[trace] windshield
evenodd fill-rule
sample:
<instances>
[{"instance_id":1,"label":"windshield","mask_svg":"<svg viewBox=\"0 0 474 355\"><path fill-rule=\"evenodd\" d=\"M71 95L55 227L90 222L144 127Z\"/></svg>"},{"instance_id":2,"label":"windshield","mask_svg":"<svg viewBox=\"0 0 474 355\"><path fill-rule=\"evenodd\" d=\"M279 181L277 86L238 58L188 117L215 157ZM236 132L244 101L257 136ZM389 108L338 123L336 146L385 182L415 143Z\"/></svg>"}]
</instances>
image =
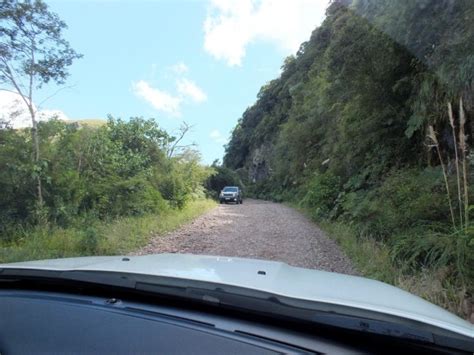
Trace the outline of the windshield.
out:
<instances>
[{"instance_id":1,"label":"windshield","mask_svg":"<svg viewBox=\"0 0 474 355\"><path fill-rule=\"evenodd\" d=\"M247 258L375 279L401 288L474 323L474 227L473 223L474 179L474 2L470 0L292 0L113 1L91 0L1 0L0 5L0 263L57 258L115 255L133 256L172 253Z\"/></svg>"}]
</instances>

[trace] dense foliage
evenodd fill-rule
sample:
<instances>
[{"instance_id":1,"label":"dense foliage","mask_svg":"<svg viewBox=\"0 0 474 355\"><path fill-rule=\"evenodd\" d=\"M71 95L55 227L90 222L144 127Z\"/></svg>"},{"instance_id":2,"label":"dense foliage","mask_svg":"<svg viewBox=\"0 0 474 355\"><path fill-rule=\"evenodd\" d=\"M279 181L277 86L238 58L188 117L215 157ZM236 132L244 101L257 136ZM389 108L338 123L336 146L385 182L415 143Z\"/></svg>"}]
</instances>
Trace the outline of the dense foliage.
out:
<instances>
[{"instance_id":1,"label":"dense foliage","mask_svg":"<svg viewBox=\"0 0 474 355\"><path fill-rule=\"evenodd\" d=\"M0 89L16 94L19 102L23 107L0 119L0 247L0 262L47 257L124 252L145 241L156 230L167 230L167 226L175 226L213 205L211 201L196 201L198 197L204 197L204 183L214 170L201 165L199 153L180 143L190 128L185 122L175 138L160 128L155 120L134 117L126 121L109 117L108 122L98 121L93 125L52 120L39 123L41 116L37 95L40 89L49 84L63 85L68 77L70 65L82 56L73 49L63 35L67 26L48 6L43 0L0 0ZM11 129L10 122L27 114L31 129ZM114 226L121 226L122 232L113 231ZM136 229L136 234L126 233Z\"/></svg>"},{"instance_id":2,"label":"dense foliage","mask_svg":"<svg viewBox=\"0 0 474 355\"><path fill-rule=\"evenodd\" d=\"M288 57L283 64L281 76L261 88L256 103L245 111L234 130L224 158L224 165L231 169L245 170L248 188L256 197L297 202L318 219L336 219L354 225L361 235L367 235L390 246L394 263L415 268L445 266L455 281L464 280L460 287L473 290L474 244L472 225L458 213L463 207L456 194L456 170L461 164L455 158L457 143L453 137L468 135L468 143L472 143L474 104L474 2L467 0L456 1L444 0L368 0L334 1L329 6L324 23L313 32L309 41L302 44L296 56ZM446 168L449 195L456 219L452 226L442 166ZM447 102L453 103L456 120L454 135L449 124ZM473 177L466 173L465 203L473 199L468 187ZM431 125L439 143L436 147L427 137ZM468 123L462 124L457 120L461 116L460 97ZM466 156L465 163L473 160ZM441 152L441 162L436 150Z\"/></svg>"},{"instance_id":3,"label":"dense foliage","mask_svg":"<svg viewBox=\"0 0 474 355\"><path fill-rule=\"evenodd\" d=\"M0 237L5 240L11 237L17 229L42 224L64 227L97 219L108 220L122 216L132 216L163 212L170 208L182 208L190 198L204 195L203 183L213 171L201 165L199 155L193 150L183 150L169 157L168 152L175 138L162 131L154 119L131 118L127 121L110 117L107 123L99 127L82 126L55 120L39 123L38 127L42 151L41 169L37 169L31 158L32 154L31 136L27 130L0 129ZM37 210L34 182L38 176L41 180L44 188L44 202L40 216L32 212Z\"/></svg>"},{"instance_id":4,"label":"dense foliage","mask_svg":"<svg viewBox=\"0 0 474 355\"><path fill-rule=\"evenodd\" d=\"M41 0L1 0L0 5L0 89L15 93L27 110L32 126L31 133L32 137L34 169L39 172L44 166L41 158L40 139L37 126L38 118L38 110L35 104L37 90L46 84L52 82L58 85L64 84L69 74L68 70L74 60L83 57L72 49L67 41L63 38L63 33L67 26L57 15L50 11L47 5ZM42 179L37 175L36 179L37 211L39 213L44 205Z\"/></svg>"},{"instance_id":5,"label":"dense foliage","mask_svg":"<svg viewBox=\"0 0 474 355\"><path fill-rule=\"evenodd\" d=\"M218 161L214 161L214 163L210 166L213 170L213 174L208 178L205 184L206 189L211 198L217 199L220 193L224 187L229 186L240 186L241 189L245 190L245 186L243 185L242 180L238 173L238 172L220 165Z\"/></svg>"}]
</instances>

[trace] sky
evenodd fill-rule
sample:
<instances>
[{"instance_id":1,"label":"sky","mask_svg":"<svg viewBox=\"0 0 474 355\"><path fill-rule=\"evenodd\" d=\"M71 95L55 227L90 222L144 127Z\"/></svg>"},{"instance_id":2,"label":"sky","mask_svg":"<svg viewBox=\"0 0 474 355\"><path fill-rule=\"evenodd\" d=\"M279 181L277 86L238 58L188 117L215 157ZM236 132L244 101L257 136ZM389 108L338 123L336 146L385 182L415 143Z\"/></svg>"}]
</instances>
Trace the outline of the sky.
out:
<instances>
[{"instance_id":1,"label":"sky","mask_svg":"<svg viewBox=\"0 0 474 355\"><path fill-rule=\"evenodd\" d=\"M127 0L45 0L49 6L68 26L64 36L76 51L84 55L70 67L70 76L65 88L43 103L43 99L57 92L58 87L46 86L34 101L41 113L40 118L45 119L54 115L63 119L105 119L108 114L125 119L137 116L156 119L160 126L172 134L185 121L193 127L186 139L186 143L196 143L206 165L223 157L224 147L230 136L231 131L246 108L252 105L261 86L279 76L284 57L296 53L301 43L309 39L311 33L323 20L328 0ZM17 109L19 104L15 95L0 90L0 116ZM29 125L26 115L18 115L13 123L18 127Z\"/></svg>"}]
</instances>

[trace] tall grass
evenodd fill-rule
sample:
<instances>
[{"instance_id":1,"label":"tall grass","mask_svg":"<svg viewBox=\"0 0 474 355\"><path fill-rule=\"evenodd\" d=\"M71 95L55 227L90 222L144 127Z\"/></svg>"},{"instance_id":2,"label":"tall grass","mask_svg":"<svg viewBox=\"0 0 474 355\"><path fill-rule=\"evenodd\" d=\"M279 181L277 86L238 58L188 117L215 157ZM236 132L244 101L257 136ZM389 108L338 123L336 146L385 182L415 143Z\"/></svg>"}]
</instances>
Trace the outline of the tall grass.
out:
<instances>
[{"instance_id":1,"label":"tall grass","mask_svg":"<svg viewBox=\"0 0 474 355\"><path fill-rule=\"evenodd\" d=\"M454 156L456 175L457 189L459 209L459 215L460 229L466 231L469 225L469 195L468 168L469 164L468 155L469 155L465 130L466 120L462 97L459 99L459 139L457 139L455 124L455 120L451 104L448 102L448 113L449 123L451 127L454 146L455 158ZM448 176L445 162L441 153L442 148L437 138L437 134L432 125L428 126L428 137L432 143L430 146L436 149L443 172L446 188L446 192L449 204L453 227L456 231L455 217L453 207L451 201L451 195L448 180ZM461 182L460 171L462 168L462 185ZM462 152L459 158L458 151ZM449 161L449 155L446 159Z\"/></svg>"},{"instance_id":2,"label":"tall grass","mask_svg":"<svg viewBox=\"0 0 474 355\"><path fill-rule=\"evenodd\" d=\"M179 227L214 207L216 202L209 200L197 200L189 202L182 210L171 209L159 215L150 215L138 217L131 217L121 218L108 223L96 222L81 228L38 227L31 230L21 231L21 237L16 236L10 239L16 242L0 245L0 263L55 258L98 255L114 255L125 254L144 246L153 237L162 235Z\"/></svg>"},{"instance_id":3,"label":"tall grass","mask_svg":"<svg viewBox=\"0 0 474 355\"><path fill-rule=\"evenodd\" d=\"M439 142L437 138L437 135L432 125L428 126L428 138L430 138L433 144L429 147L433 147L436 149L442 170L446 191L447 197L450 213L453 228L456 228L455 218L453 206L452 206L450 189L448 179L447 169L442 156Z\"/></svg>"},{"instance_id":4,"label":"tall grass","mask_svg":"<svg viewBox=\"0 0 474 355\"><path fill-rule=\"evenodd\" d=\"M99 255L104 255L123 254L141 247L147 243L152 236L159 236L174 230L183 225L216 206L215 202L211 200L199 200L190 202L182 210L169 210L157 218L156 216L150 216L138 218L131 217L122 219L108 225L102 225L99 229L99 233L104 236L101 240L97 251Z\"/></svg>"},{"instance_id":5,"label":"tall grass","mask_svg":"<svg viewBox=\"0 0 474 355\"><path fill-rule=\"evenodd\" d=\"M468 149L466 141L465 127L466 121L466 117L463 105L463 101L460 97L460 114L460 121L459 140L460 150L462 154L462 161L463 179L464 201L465 224L466 228L469 226L469 204L468 181L468 168L469 162L467 158L468 154Z\"/></svg>"},{"instance_id":6,"label":"tall grass","mask_svg":"<svg viewBox=\"0 0 474 355\"><path fill-rule=\"evenodd\" d=\"M335 240L345 253L352 261L357 271L363 276L391 284L395 284L399 275L399 271L392 262L389 246L369 236L357 233L354 227L340 222L321 221L319 225L331 239Z\"/></svg>"},{"instance_id":7,"label":"tall grass","mask_svg":"<svg viewBox=\"0 0 474 355\"><path fill-rule=\"evenodd\" d=\"M451 126L454 145L455 157L456 183L457 183L458 200L459 218L461 227L462 229L463 221L462 209L463 209L461 184L459 164L458 143L457 144L455 123L453 111L451 103L448 102L448 114L450 126Z\"/></svg>"},{"instance_id":8,"label":"tall grass","mask_svg":"<svg viewBox=\"0 0 474 355\"><path fill-rule=\"evenodd\" d=\"M458 279L453 268L446 264L439 262L431 265L427 264L421 268L414 264L398 262L394 255L394 249L386 243L378 241L367 235L363 235L357 232L356 228L343 223L326 221L319 224L331 239L334 239L353 262L355 267L363 276L391 284L421 297L462 317L469 317L465 304L466 287L462 280ZM442 246L447 247L451 251L444 253L445 257L449 258L453 248L458 249L459 245L452 246L448 239L444 237L444 242L431 252L443 254ZM426 251L430 251L431 242L426 242L427 250L418 250L418 254L422 255ZM407 237L406 240L414 240ZM436 240L430 240L435 244Z\"/></svg>"}]
</instances>

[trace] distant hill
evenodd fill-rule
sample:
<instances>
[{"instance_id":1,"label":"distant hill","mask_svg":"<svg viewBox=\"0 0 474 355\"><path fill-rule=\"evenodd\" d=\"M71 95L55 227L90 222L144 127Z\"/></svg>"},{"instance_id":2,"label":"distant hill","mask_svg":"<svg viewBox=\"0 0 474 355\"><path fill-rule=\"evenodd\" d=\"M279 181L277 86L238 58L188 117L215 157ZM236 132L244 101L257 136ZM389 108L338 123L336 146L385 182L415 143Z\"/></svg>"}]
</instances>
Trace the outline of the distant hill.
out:
<instances>
[{"instance_id":1,"label":"distant hill","mask_svg":"<svg viewBox=\"0 0 474 355\"><path fill-rule=\"evenodd\" d=\"M80 126L99 127L100 127L106 124L108 122L104 119L96 118L98 119L86 119L70 120L66 120L66 122L71 123L76 123Z\"/></svg>"}]
</instances>

